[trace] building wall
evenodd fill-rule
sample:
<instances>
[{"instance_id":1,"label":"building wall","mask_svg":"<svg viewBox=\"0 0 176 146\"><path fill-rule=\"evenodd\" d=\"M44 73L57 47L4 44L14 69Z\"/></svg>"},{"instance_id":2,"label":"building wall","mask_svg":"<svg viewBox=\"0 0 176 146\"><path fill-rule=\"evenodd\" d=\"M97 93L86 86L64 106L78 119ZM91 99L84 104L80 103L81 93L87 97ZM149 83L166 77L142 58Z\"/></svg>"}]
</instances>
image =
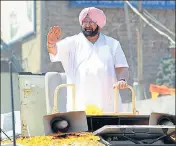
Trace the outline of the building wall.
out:
<instances>
[{"instance_id":1,"label":"building wall","mask_svg":"<svg viewBox=\"0 0 176 146\"><path fill-rule=\"evenodd\" d=\"M173 94L172 96L166 95L168 96L163 96L159 97L156 99L151 99L141 100L136 102L136 109L139 113L139 115L149 115L153 112L164 113L175 115L175 97ZM124 105L123 103L124 112L132 112L132 104L130 103L125 103ZM146 106L146 105L150 105L151 106Z\"/></svg>"},{"instance_id":2,"label":"building wall","mask_svg":"<svg viewBox=\"0 0 176 146\"><path fill-rule=\"evenodd\" d=\"M167 48L169 43L168 39L164 37L159 34L149 26L144 23L143 26L143 65L144 83L147 91L148 91L148 87L150 83L154 83L158 65L161 59L162 58L167 55ZM78 21L78 17L80 12L83 8L69 8L69 1L45 1L45 24L44 28L45 32L44 34L47 35L49 28L55 25L59 25L63 31L63 39L67 36L73 35L80 32L80 26ZM102 8L107 17L107 23L102 32L120 41L122 47L127 58L129 64L132 69L130 58L130 52L128 47L127 32L125 22L125 14L123 9L111 8L113 9L107 8ZM174 10L159 10L149 9L148 11L158 20L169 29L173 32L175 32L175 14ZM136 41L137 43L136 29L139 20L138 19L139 17L129 8L131 28L132 32L132 44L133 52L135 55L134 59L136 60L137 56L137 48ZM44 59L42 69L43 72L50 71L64 71L60 63L51 63L47 51L46 46L44 46L42 53ZM132 73L131 71L130 79L129 83L131 84L133 80ZM137 60L135 64L137 66ZM129 97L125 99L129 100ZM46 37L45 40L46 42Z\"/></svg>"},{"instance_id":3,"label":"building wall","mask_svg":"<svg viewBox=\"0 0 176 146\"><path fill-rule=\"evenodd\" d=\"M26 71L35 72L40 72L41 68L40 69L41 65L41 51L40 40L41 34L40 29L41 25L40 20L40 3L41 3L40 1L36 1L36 33L35 35L32 39L30 38L23 43L22 46L22 59L26 61L27 67L26 66Z\"/></svg>"}]
</instances>

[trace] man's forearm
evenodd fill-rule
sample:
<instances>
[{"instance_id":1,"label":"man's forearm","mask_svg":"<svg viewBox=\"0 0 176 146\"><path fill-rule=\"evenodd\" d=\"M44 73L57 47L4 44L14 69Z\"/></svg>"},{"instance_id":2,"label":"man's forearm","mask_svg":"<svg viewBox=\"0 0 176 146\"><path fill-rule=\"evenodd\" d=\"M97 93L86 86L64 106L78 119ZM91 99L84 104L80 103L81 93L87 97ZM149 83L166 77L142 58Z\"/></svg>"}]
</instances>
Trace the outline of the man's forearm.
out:
<instances>
[{"instance_id":1,"label":"man's forearm","mask_svg":"<svg viewBox=\"0 0 176 146\"><path fill-rule=\"evenodd\" d=\"M118 76L118 80L125 79L126 82L129 78L129 69L126 67L122 67L120 68L116 68L116 71Z\"/></svg>"},{"instance_id":2,"label":"man's forearm","mask_svg":"<svg viewBox=\"0 0 176 146\"><path fill-rule=\"evenodd\" d=\"M49 53L55 55L57 54L57 51L56 44L53 45L49 44L47 45L48 51Z\"/></svg>"}]
</instances>

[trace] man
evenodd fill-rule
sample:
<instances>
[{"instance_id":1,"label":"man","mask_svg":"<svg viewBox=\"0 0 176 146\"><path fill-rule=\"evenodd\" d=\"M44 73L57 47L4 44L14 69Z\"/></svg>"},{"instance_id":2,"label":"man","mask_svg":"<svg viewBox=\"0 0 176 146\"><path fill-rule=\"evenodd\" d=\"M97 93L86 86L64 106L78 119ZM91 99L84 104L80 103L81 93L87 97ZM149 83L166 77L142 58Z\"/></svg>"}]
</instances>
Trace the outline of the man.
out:
<instances>
[{"instance_id":1,"label":"man","mask_svg":"<svg viewBox=\"0 0 176 146\"><path fill-rule=\"evenodd\" d=\"M81 26L82 32L76 35L60 40L61 33L61 29L57 26L51 28L48 34L48 40L47 42L49 55L52 62L61 61L66 73L67 77L67 83L70 84L71 83L76 85L76 110L85 110L86 106L90 104L93 104L100 108L105 112L113 112L114 108L114 92L113 88L127 88L128 72L128 67L129 67L124 54L121 47L120 43L116 40L101 33L102 28L106 25L106 17L102 10L98 9L94 7L90 7L82 10L79 16L79 21ZM67 111L72 111L71 89L67 89ZM119 97L118 106L118 112L122 111L122 104L121 97ZM118 76L118 80L116 77L116 72Z\"/></svg>"},{"instance_id":2,"label":"man","mask_svg":"<svg viewBox=\"0 0 176 146\"><path fill-rule=\"evenodd\" d=\"M159 67L158 71L159 70L157 74L156 84L159 85L164 85L170 88L175 88L175 45L174 43L170 43L170 45L168 49L170 55L167 57L163 58L159 66Z\"/></svg>"}]
</instances>

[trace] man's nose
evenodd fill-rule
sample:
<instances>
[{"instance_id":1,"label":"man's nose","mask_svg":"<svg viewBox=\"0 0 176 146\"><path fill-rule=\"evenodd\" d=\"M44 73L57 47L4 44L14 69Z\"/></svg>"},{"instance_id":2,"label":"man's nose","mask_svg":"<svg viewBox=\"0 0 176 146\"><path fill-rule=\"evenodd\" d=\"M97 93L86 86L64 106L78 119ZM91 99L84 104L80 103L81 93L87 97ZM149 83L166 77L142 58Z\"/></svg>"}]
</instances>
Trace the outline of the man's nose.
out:
<instances>
[{"instance_id":1,"label":"man's nose","mask_svg":"<svg viewBox=\"0 0 176 146\"><path fill-rule=\"evenodd\" d=\"M84 25L87 27L91 26L90 25L90 22L88 22Z\"/></svg>"}]
</instances>

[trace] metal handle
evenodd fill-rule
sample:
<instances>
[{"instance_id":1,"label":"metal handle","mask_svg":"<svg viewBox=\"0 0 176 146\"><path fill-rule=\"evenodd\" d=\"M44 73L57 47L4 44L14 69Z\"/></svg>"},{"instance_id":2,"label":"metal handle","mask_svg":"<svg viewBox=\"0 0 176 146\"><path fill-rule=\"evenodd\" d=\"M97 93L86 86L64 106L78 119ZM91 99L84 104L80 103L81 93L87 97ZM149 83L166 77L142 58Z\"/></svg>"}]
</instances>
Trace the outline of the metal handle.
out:
<instances>
[{"instance_id":1,"label":"metal handle","mask_svg":"<svg viewBox=\"0 0 176 146\"><path fill-rule=\"evenodd\" d=\"M127 112L118 113L117 106L118 108L118 89L115 89L115 96L114 101L115 99L114 106L114 113L103 113L103 115L136 115L137 113L135 105L135 94L134 89L130 86L128 84L127 88L131 90L132 94L132 113L125 113ZM53 114L58 112L57 109L58 108L57 105L58 92L60 88L67 87L72 87L72 100L73 110L75 111L75 86L74 84L62 84L58 86L57 86L55 90L54 97L54 104L52 114L53 112Z\"/></svg>"},{"instance_id":2,"label":"metal handle","mask_svg":"<svg viewBox=\"0 0 176 146\"><path fill-rule=\"evenodd\" d=\"M120 114L125 115L136 115L136 111L135 98L135 94L134 89L130 86L128 84L127 88L131 90L132 96L132 113L118 113L118 107L117 109L118 104L118 100L119 96L118 98L119 93L118 95L118 89L115 89L115 98L114 109L114 113L120 115Z\"/></svg>"},{"instance_id":3,"label":"metal handle","mask_svg":"<svg viewBox=\"0 0 176 146\"><path fill-rule=\"evenodd\" d=\"M53 112L53 114L58 112L57 109L58 109L57 105L58 93L59 89L65 87L71 87L72 89L72 102L74 112L75 110L75 92L76 94L75 89L75 85L73 84L62 84L58 86L57 86L55 90L54 97L54 104L52 114Z\"/></svg>"},{"instance_id":4,"label":"metal handle","mask_svg":"<svg viewBox=\"0 0 176 146\"><path fill-rule=\"evenodd\" d=\"M131 90L132 94L132 112L131 113L129 112L124 112L118 113L118 97L119 93L118 95L118 90L119 89L115 88L115 96L114 101L115 99L114 104L114 113L103 113L103 115L136 115L137 113L135 103L135 94L134 89L130 86L128 84L127 88Z\"/></svg>"}]
</instances>

